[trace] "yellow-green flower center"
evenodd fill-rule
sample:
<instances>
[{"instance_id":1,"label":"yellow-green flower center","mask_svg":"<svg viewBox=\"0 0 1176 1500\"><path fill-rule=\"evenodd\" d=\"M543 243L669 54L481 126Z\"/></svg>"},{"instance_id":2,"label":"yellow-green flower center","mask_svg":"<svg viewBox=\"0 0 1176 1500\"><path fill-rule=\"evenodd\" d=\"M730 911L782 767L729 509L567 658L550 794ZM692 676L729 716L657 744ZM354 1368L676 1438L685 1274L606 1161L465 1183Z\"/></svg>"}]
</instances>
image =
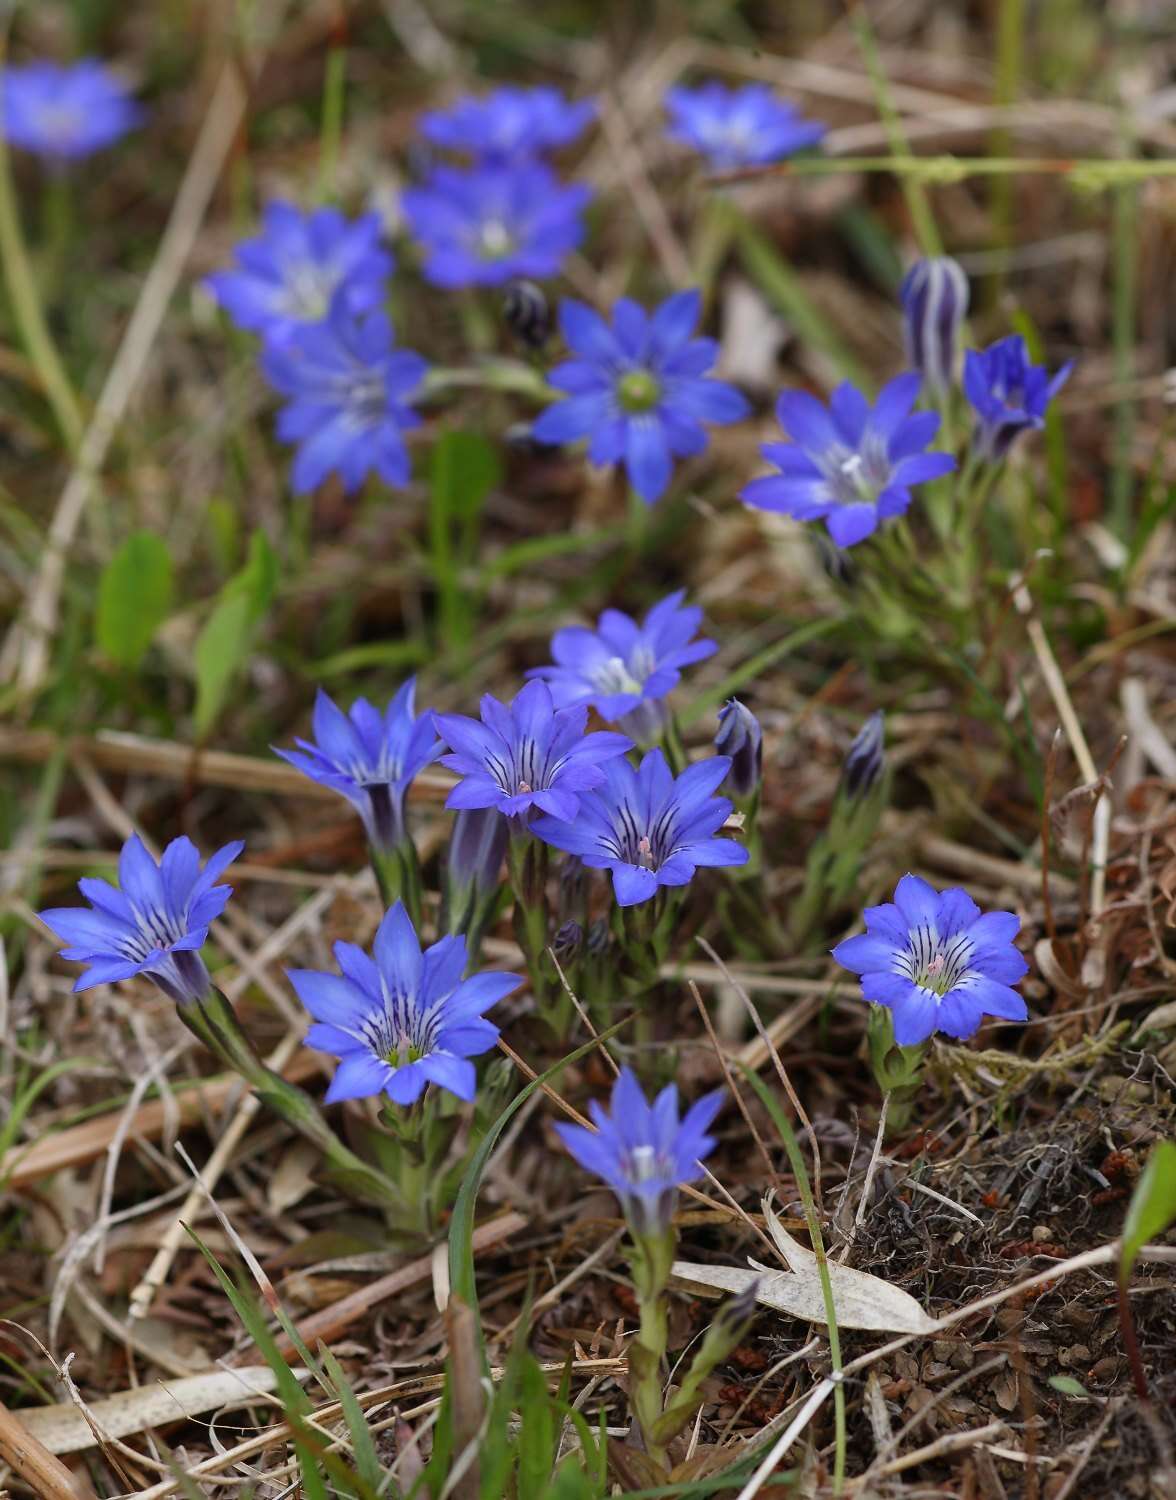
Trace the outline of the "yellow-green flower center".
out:
<instances>
[{"instance_id":1,"label":"yellow-green flower center","mask_svg":"<svg viewBox=\"0 0 1176 1500\"><path fill-rule=\"evenodd\" d=\"M621 377L617 386L617 397L621 406L626 412L637 413L649 411L657 405L661 392L659 384L653 375L645 370L631 370Z\"/></svg>"}]
</instances>

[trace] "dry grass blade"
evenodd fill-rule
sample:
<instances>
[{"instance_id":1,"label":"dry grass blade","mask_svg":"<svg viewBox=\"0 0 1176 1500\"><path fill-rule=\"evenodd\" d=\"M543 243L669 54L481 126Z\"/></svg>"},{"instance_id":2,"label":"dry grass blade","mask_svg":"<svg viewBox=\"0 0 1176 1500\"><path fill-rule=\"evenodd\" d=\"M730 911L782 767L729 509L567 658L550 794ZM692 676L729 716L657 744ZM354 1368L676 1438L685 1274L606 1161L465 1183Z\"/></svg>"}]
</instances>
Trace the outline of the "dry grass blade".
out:
<instances>
[{"instance_id":1,"label":"dry grass blade","mask_svg":"<svg viewBox=\"0 0 1176 1500\"><path fill-rule=\"evenodd\" d=\"M41 1500L82 1500L86 1490L70 1471L23 1423L0 1403L0 1455L20 1479L27 1483Z\"/></svg>"}]
</instances>

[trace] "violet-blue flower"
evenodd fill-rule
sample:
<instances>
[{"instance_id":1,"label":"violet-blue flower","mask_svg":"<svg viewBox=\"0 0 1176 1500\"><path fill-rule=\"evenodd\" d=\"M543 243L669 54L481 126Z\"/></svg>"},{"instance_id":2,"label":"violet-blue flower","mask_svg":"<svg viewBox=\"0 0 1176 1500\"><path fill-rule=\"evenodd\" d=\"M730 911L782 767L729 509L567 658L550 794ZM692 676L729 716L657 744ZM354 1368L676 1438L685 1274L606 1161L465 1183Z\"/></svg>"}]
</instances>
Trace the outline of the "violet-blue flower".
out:
<instances>
[{"instance_id":1,"label":"violet-blue flower","mask_svg":"<svg viewBox=\"0 0 1176 1500\"><path fill-rule=\"evenodd\" d=\"M475 285L500 285L517 277L549 277L558 273L566 256L580 244L584 231L582 214L592 192L581 184L563 185L546 164L532 161L501 165L480 165L465 169L437 166L421 186L404 190L400 203L408 226L424 252L424 276L435 285L449 289Z\"/></svg>"},{"instance_id":2,"label":"violet-blue flower","mask_svg":"<svg viewBox=\"0 0 1176 1500\"><path fill-rule=\"evenodd\" d=\"M866 933L842 941L832 952L838 963L860 975L863 998L891 1009L896 1043L904 1046L924 1043L936 1030L963 1040L974 1035L985 1015L1009 1021L1025 1021L1029 1016L1024 999L1010 987L1026 974L1028 965L1013 943L1021 924L1016 914L1001 911L982 914L976 903L959 887L938 893L919 877L907 873L897 884L894 901L864 910Z\"/></svg>"},{"instance_id":3,"label":"violet-blue flower","mask_svg":"<svg viewBox=\"0 0 1176 1500\"><path fill-rule=\"evenodd\" d=\"M660 886L686 886L699 867L739 866L748 862L748 850L734 841L714 836L733 810L730 800L712 795L731 769L730 757L715 756L693 764L675 779L660 748L647 751L638 769L622 758L605 764L603 785L582 795L575 819L537 818L532 829L544 841L579 857L587 867L611 870L615 898L621 907L638 904L653 898Z\"/></svg>"},{"instance_id":4,"label":"violet-blue flower","mask_svg":"<svg viewBox=\"0 0 1176 1500\"><path fill-rule=\"evenodd\" d=\"M631 1068L624 1067L613 1087L608 1115L595 1100L588 1107L597 1130L560 1122L554 1128L573 1157L582 1167L600 1177L615 1192L632 1233L641 1236L663 1233L670 1227L680 1186L703 1177L701 1162L714 1148L716 1139L707 1133L723 1100L721 1089L699 1098L680 1121L676 1085L668 1084L650 1106Z\"/></svg>"},{"instance_id":5,"label":"violet-blue flower","mask_svg":"<svg viewBox=\"0 0 1176 1500\"><path fill-rule=\"evenodd\" d=\"M507 85L483 97L464 96L445 109L427 112L421 119L421 133L437 147L470 154L476 161L499 163L528 158L566 146L579 137L595 115L596 107L593 100L568 101L559 89L551 86L521 87Z\"/></svg>"},{"instance_id":6,"label":"violet-blue flower","mask_svg":"<svg viewBox=\"0 0 1176 1500\"><path fill-rule=\"evenodd\" d=\"M911 503L911 487L948 473L957 466L950 454L924 451L939 429L939 414L927 411L911 413L921 385L917 373L904 373L885 385L873 406L848 381L835 390L827 407L806 391L786 391L779 397L776 414L792 442L762 445L761 453L778 467L781 473L753 480L739 494L746 503L763 510L781 512L803 521L822 519L837 546L849 548L874 532L882 520L903 514Z\"/></svg>"},{"instance_id":7,"label":"violet-blue flower","mask_svg":"<svg viewBox=\"0 0 1176 1500\"><path fill-rule=\"evenodd\" d=\"M547 681L557 708L582 703L592 706L606 722L617 722L640 741L657 737L665 723L664 699L679 682L682 668L710 657L718 648L714 641L694 638L702 620L701 608L682 605L685 590L677 591L650 608L640 625L624 612L608 609L600 615L596 629L569 626L556 632L550 644L555 664L532 669L526 675Z\"/></svg>"},{"instance_id":8,"label":"violet-blue flower","mask_svg":"<svg viewBox=\"0 0 1176 1500\"><path fill-rule=\"evenodd\" d=\"M440 760L462 778L448 796L446 806L454 809L495 807L506 816L526 824L533 809L562 818L576 819L583 794L603 783L609 763L632 748L631 738L612 732L585 733L588 710L584 704L556 710L549 687L540 680L528 683L507 706L488 694L481 699L481 721L458 714L434 714L437 731L452 751Z\"/></svg>"},{"instance_id":9,"label":"violet-blue flower","mask_svg":"<svg viewBox=\"0 0 1176 1500\"><path fill-rule=\"evenodd\" d=\"M83 158L118 141L140 122L143 113L118 75L95 59L84 59L70 66L42 60L3 68L0 83L3 99L3 134L8 143L30 151L50 161L59 163Z\"/></svg>"},{"instance_id":10,"label":"violet-blue flower","mask_svg":"<svg viewBox=\"0 0 1176 1500\"><path fill-rule=\"evenodd\" d=\"M728 700L718 714L719 729L713 742L717 752L731 759L731 769L726 782L727 788L735 797L745 800L757 794L762 782L763 752L763 735L762 728L755 714L736 698Z\"/></svg>"},{"instance_id":11,"label":"violet-blue flower","mask_svg":"<svg viewBox=\"0 0 1176 1500\"><path fill-rule=\"evenodd\" d=\"M671 119L670 139L688 145L705 157L715 171L773 163L820 142L828 128L820 122L804 119L793 106L778 98L768 86L756 83L732 88L714 80L695 88L671 87L664 102Z\"/></svg>"},{"instance_id":12,"label":"violet-blue flower","mask_svg":"<svg viewBox=\"0 0 1176 1500\"><path fill-rule=\"evenodd\" d=\"M391 322L381 310L357 315L349 306L345 288L337 291L325 322L295 328L281 344L269 344L262 352L262 371L277 391L290 399L277 416L277 437L299 445L290 476L296 494L312 491L331 473L338 474L346 491L354 492L373 471L393 487L407 484L411 468L402 433L421 421L408 402L426 374L427 362L417 353L395 347Z\"/></svg>"},{"instance_id":13,"label":"violet-blue flower","mask_svg":"<svg viewBox=\"0 0 1176 1500\"><path fill-rule=\"evenodd\" d=\"M469 1058L488 1051L498 1039L498 1027L484 1019L484 1012L524 982L514 973L486 972L462 979L468 956L464 937L447 936L422 952L418 936L403 906L398 901L385 915L375 935L372 956L352 943L337 941L333 949L342 975L308 970L288 970L289 979L316 1023L307 1030L306 1044L337 1056L341 1060L325 1097L328 1103L386 1093L395 1104L412 1105L431 1082L468 1101L474 1097L477 1076Z\"/></svg>"},{"instance_id":14,"label":"violet-blue flower","mask_svg":"<svg viewBox=\"0 0 1176 1500\"><path fill-rule=\"evenodd\" d=\"M363 821L370 844L383 853L396 848L407 840L404 817L405 796L416 775L440 755L442 747L436 735L431 711L415 714L415 678L411 677L402 685L382 712L361 696L345 714L320 687L316 696L312 722L314 741L296 740L299 750L276 749L277 754L315 781L340 793L352 804Z\"/></svg>"},{"instance_id":15,"label":"violet-blue flower","mask_svg":"<svg viewBox=\"0 0 1176 1500\"><path fill-rule=\"evenodd\" d=\"M1023 431L1043 429L1049 403L1068 379L1073 367L1073 361L1067 362L1051 377L1045 367L1031 364L1025 340L1019 335L1011 335L996 342L984 351L965 351L963 389L978 418L976 437L977 451L985 458L999 460L1006 456L1015 438Z\"/></svg>"},{"instance_id":16,"label":"violet-blue flower","mask_svg":"<svg viewBox=\"0 0 1176 1500\"><path fill-rule=\"evenodd\" d=\"M672 295L651 314L627 298L616 302L609 323L584 304L567 299L560 305L560 324L566 342L577 358L557 365L547 376L550 384L568 394L565 399L548 407L533 424L533 437L542 442L556 444L589 438L589 458L597 466L623 462L634 491L651 504L668 486L674 458L702 453L708 440L702 423L724 425L743 419L750 407L736 387L705 376L718 356L714 340L692 336L701 312L700 292L693 290Z\"/></svg>"},{"instance_id":17,"label":"violet-blue flower","mask_svg":"<svg viewBox=\"0 0 1176 1500\"><path fill-rule=\"evenodd\" d=\"M245 845L235 840L213 854L202 868L197 848L186 836L169 842L157 864L137 835L132 835L119 854L117 886L98 878L85 877L77 883L91 908L49 908L38 915L66 945L60 952L65 959L90 965L74 985L76 991L119 981L142 973L170 998L179 1003L198 1003L208 995L211 981L199 951L207 940L209 925L221 913L233 890L217 881Z\"/></svg>"},{"instance_id":18,"label":"violet-blue flower","mask_svg":"<svg viewBox=\"0 0 1176 1500\"><path fill-rule=\"evenodd\" d=\"M364 312L379 306L385 296L385 284L395 265L392 256L381 247L382 226L377 215L368 213L350 221L335 208L323 207L305 214L293 204L276 200L265 207L261 234L240 243L234 251L239 267L214 273L203 282L238 326L279 342L304 324L321 322L327 315L336 292L345 287L347 304L352 312Z\"/></svg>"}]
</instances>

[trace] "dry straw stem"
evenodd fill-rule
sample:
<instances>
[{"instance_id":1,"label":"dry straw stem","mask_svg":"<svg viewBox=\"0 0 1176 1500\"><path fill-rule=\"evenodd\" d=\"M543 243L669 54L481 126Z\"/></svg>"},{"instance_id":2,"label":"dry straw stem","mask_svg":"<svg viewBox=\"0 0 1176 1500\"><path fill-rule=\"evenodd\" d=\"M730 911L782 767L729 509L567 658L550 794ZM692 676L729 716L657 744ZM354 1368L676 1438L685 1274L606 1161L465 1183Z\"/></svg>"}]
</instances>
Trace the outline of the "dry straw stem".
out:
<instances>
[{"instance_id":1,"label":"dry straw stem","mask_svg":"<svg viewBox=\"0 0 1176 1500\"><path fill-rule=\"evenodd\" d=\"M34 1143L12 1146L0 1161L0 1182L10 1189L25 1187L56 1172L91 1162L105 1152L123 1128L124 1111L119 1109L49 1135L42 1134ZM187 1088L174 1090L176 1108L170 1121L166 1100L150 1100L137 1108L124 1132L130 1141L159 1138L172 1122L180 1129L216 1115L230 1098L245 1086L236 1074L210 1076ZM300 1083L316 1074L320 1060L310 1052L294 1057L282 1073L289 1082Z\"/></svg>"},{"instance_id":2,"label":"dry straw stem","mask_svg":"<svg viewBox=\"0 0 1176 1500\"><path fill-rule=\"evenodd\" d=\"M27 1483L41 1500L78 1500L86 1493L70 1470L40 1442L28 1432L19 1419L0 1403L0 1455L18 1477Z\"/></svg>"},{"instance_id":3,"label":"dry straw stem","mask_svg":"<svg viewBox=\"0 0 1176 1500\"><path fill-rule=\"evenodd\" d=\"M235 60L225 63L207 107L201 128L153 262L78 449L76 461L54 512L40 564L26 597L24 619L13 623L0 654L0 680L13 681L30 697L42 687L49 667L50 647L58 621L60 598L68 554L116 433L145 370L163 320L186 265L214 191L244 115L248 94ZM269 9L267 33L276 35L287 7L284 0ZM260 55L248 60L255 67L261 60Z\"/></svg>"}]
</instances>

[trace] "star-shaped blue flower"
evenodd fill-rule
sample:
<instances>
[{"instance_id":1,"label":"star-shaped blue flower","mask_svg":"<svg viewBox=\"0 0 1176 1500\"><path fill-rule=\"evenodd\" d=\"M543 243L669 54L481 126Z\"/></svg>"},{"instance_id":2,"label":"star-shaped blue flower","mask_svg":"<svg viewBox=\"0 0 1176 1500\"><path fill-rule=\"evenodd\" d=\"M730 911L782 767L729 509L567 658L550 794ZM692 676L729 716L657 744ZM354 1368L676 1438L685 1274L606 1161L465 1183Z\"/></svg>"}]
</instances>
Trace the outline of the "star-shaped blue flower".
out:
<instances>
[{"instance_id":1,"label":"star-shaped blue flower","mask_svg":"<svg viewBox=\"0 0 1176 1500\"><path fill-rule=\"evenodd\" d=\"M277 391L290 399L276 420L279 439L299 445L290 476L295 493L311 492L331 473L337 473L348 493L357 490L372 471L394 487L407 484L411 469L402 434L421 420L408 402L421 383L428 367L421 355L395 347L392 325L382 310L357 315L348 303L345 287L336 292L326 321L297 328L280 344L269 343L262 353L262 371Z\"/></svg>"},{"instance_id":2,"label":"star-shaped blue flower","mask_svg":"<svg viewBox=\"0 0 1176 1500\"><path fill-rule=\"evenodd\" d=\"M716 1139L707 1133L723 1100L721 1089L700 1098L680 1121L677 1091L673 1083L664 1088L650 1106L632 1070L625 1066L613 1086L610 1115L595 1101L589 1101L589 1111L597 1130L559 1122L554 1128L577 1163L600 1178L616 1193L627 1221L634 1235L659 1234L670 1228L680 1186L703 1177L702 1160L714 1149Z\"/></svg>"},{"instance_id":3,"label":"star-shaped blue flower","mask_svg":"<svg viewBox=\"0 0 1176 1500\"><path fill-rule=\"evenodd\" d=\"M216 882L245 846L238 840L221 847L201 869L199 853L189 838L181 837L168 844L158 865L136 834L124 844L118 862L118 887L103 879L85 877L78 883L91 908L56 908L42 911L39 916L67 946L61 950L63 958L90 965L73 987L78 991L143 974L177 1003L199 1002L209 994L210 980L199 951L207 940L209 925L224 909L233 888Z\"/></svg>"},{"instance_id":4,"label":"star-shaped blue flower","mask_svg":"<svg viewBox=\"0 0 1176 1500\"><path fill-rule=\"evenodd\" d=\"M484 1019L484 1012L524 983L521 975L489 971L462 979L467 962L466 939L449 935L424 951L404 907L398 902L386 913L375 935L372 957L351 942L337 942L333 949L342 974L303 970L288 971L289 979L315 1021L305 1037L306 1044L337 1056L341 1060L326 1095L326 1103L384 1093L397 1105L412 1105L430 1082L467 1101L474 1097L477 1076L469 1058L487 1052L497 1041L499 1028Z\"/></svg>"},{"instance_id":5,"label":"star-shaped blue flower","mask_svg":"<svg viewBox=\"0 0 1176 1500\"><path fill-rule=\"evenodd\" d=\"M382 229L378 216L369 213L351 221L334 208L321 208L306 214L290 203L277 201L264 208L262 234L239 243L235 251L238 268L217 272L207 277L204 283L239 327L280 342L302 326L323 321L339 288L346 288L347 307L355 314L380 306L395 261L381 246Z\"/></svg>"},{"instance_id":6,"label":"star-shaped blue flower","mask_svg":"<svg viewBox=\"0 0 1176 1500\"><path fill-rule=\"evenodd\" d=\"M866 933L846 939L831 951L837 962L860 976L864 999L891 1009L895 1040L899 1045L919 1045L937 1031L963 1040L973 1036L986 1014L1009 1022L1029 1019L1025 1000L1010 987L1025 975L1028 965L1013 943L1021 925L1017 915L1007 912L984 913L960 887L937 893L926 881L908 873L897 884L894 901L864 910Z\"/></svg>"},{"instance_id":7,"label":"star-shaped blue flower","mask_svg":"<svg viewBox=\"0 0 1176 1500\"><path fill-rule=\"evenodd\" d=\"M611 870L615 898L620 906L636 905L652 898L661 886L686 886L700 867L739 866L748 862L749 850L731 840L714 836L733 810L730 800L712 795L730 771L731 759L719 755L693 764L675 779L659 747L647 751L638 769L622 758L606 763L600 789L583 793L575 818L541 817L532 825L535 834L549 844L578 856L587 867Z\"/></svg>"},{"instance_id":8,"label":"star-shaped blue flower","mask_svg":"<svg viewBox=\"0 0 1176 1500\"><path fill-rule=\"evenodd\" d=\"M778 98L767 85L754 83L732 88L714 80L695 88L671 87L664 102L671 119L670 138L699 152L716 171L773 163L819 143L828 130L821 122L804 119L794 107Z\"/></svg>"},{"instance_id":9,"label":"star-shaped blue flower","mask_svg":"<svg viewBox=\"0 0 1176 1500\"><path fill-rule=\"evenodd\" d=\"M718 650L716 641L694 638L703 617L700 607L682 605L686 591L680 589L650 608L641 624L625 613L610 609L600 615L596 630L572 626L557 631L550 644L555 664L531 669L527 676L547 681L557 708L582 703L592 706L606 722L617 722L640 741L655 737L665 725L664 699L679 682L682 668L708 658Z\"/></svg>"},{"instance_id":10,"label":"star-shaped blue flower","mask_svg":"<svg viewBox=\"0 0 1176 1500\"><path fill-rule=\"evenodd\" d=\"M648 503L654 502L669 484L674 458L696 455L708 446L704 423L723 425L741 420L750 409L744 396L730 384L705 377L718 355L714 340L692 336L701 312L701 293L693 290L672 295L651 314L627 298L615 303L610 324L583 303L562 301L559 314L564 339L577 358L554 367L548 381L568 397L546 409L532 426L535 439L552 445L589 438L589 457L595 465L623 462L634 490Z\"/></svg>"},{"instance_id":11,"label":"star-shaped blue flower","mask_svg":"<svg viewBox=\"0 0 1176 1500\"><path fill-rule=\"evenodd\" d=\"M524 87L503 86L481 98L464 96L446 109L427 112L421 119L421 133L436 146L468 154L478 161L499 163L528 159L570 144L581 135L595 115L596 107L593 100L568 101L559 89L549 86Z\"/></svg>"},{"instance_id":12,"label":"star-shaped blue flower","mask_svg":"<svg viewBox=\"0 0 1176 1500\"><path fill-rule=\"evenodd\" d=\"M792 443L762 445L761 452L781 473L751 481L739 494L752 507L788 514L798 520L824 520L830 536L839 547L850 547L875 532L882 520L903 514L911 504L911 487L952 471L957 465L950 454L924 451L938 430L940 419L936 412L911 412L920 389L920 376L906 372L886 384L873 407L848 381L836 388L827 407L809 393L787 390L778 398L777 415Z\"/></svg>"},{"instance_id":13,"label":"star-shaped blue flower","mask_svg":"<svg viewBox=\"0 0 1176 1500\"><path fill-rule=\"evenodd\" d=\"M3 69L3 130L6 141L56 163L83 158L118 141L141 121L142 111L116 73L95 59L84 59L70 66L43 60Z\"/></svg>"},{"instance_id":14,"label":"star-shaped blue flower","mask_svg":"<svg viewBox=\"0 0 1176 1500\"><path fill-rule=\"evenodd\" d=\"M477 285L501 285L515 278L554 276L584 236L583 212L591 196L590 189L580 184L563 185L546 163L525 161L508 164L478 165L468 169L436 167L422 186L404 190L400 204L411 232L424 252L424 275L435 285L449 289Z\"/></svg>"},{"instance_id":15,"label":"star-shaped blue flower","mask_svg":"<svg viewBox=\"0 0 1176 1500\"><path fill-rule=\"evenodd\" d=\"M556 710L547 684L536 681L527 684L508 706L487 694L481 700L481 721L457 714L434 714L437 731L452 750L440 760L462 778L450 793L445 806L457 809L495 807L506 816L526 823L533 809L562 818L576 818L583 794L603 782L609 763L633 747L631 739L613 732L585 733L588 709L581 705Z\"/></svg>"},{"instance_id":16,"label":"star-shaped blue flower","mask_svg":"<svg viewBox=\"0 0 1176 1500\"><path fill-rule=\"evenodd\" d=\"M1068 362L1051 377L1045 368L1031 363L1024 339L1019 335L1012 335L998 341L983 351L966 350L964 361L963 390L978 417L976 439L977 449L983 456L993 460L1005 458L1016 436L1025 431L1043 429L1049 403L1066 382L1073 369L1073 362Z\"/></svg>"},{"instance_id":17,"label":"star-shaped blue flower","mask_svg":"<svg viewBox=\"0 0 1176 1500\"><path fill-rule=\"evenodd\" d=\"M393 850L405 841L404 801L414 777L441 754L431 711L415 715L415 677L404 682L382 713L361 696L345 714L321 688L317 693L313 716L314 743L298 739L298 751L279 749L275 752L317 783L332 788L348 799L359 813L372 846L381 851Z\"/></svg>"}]
</instances>

